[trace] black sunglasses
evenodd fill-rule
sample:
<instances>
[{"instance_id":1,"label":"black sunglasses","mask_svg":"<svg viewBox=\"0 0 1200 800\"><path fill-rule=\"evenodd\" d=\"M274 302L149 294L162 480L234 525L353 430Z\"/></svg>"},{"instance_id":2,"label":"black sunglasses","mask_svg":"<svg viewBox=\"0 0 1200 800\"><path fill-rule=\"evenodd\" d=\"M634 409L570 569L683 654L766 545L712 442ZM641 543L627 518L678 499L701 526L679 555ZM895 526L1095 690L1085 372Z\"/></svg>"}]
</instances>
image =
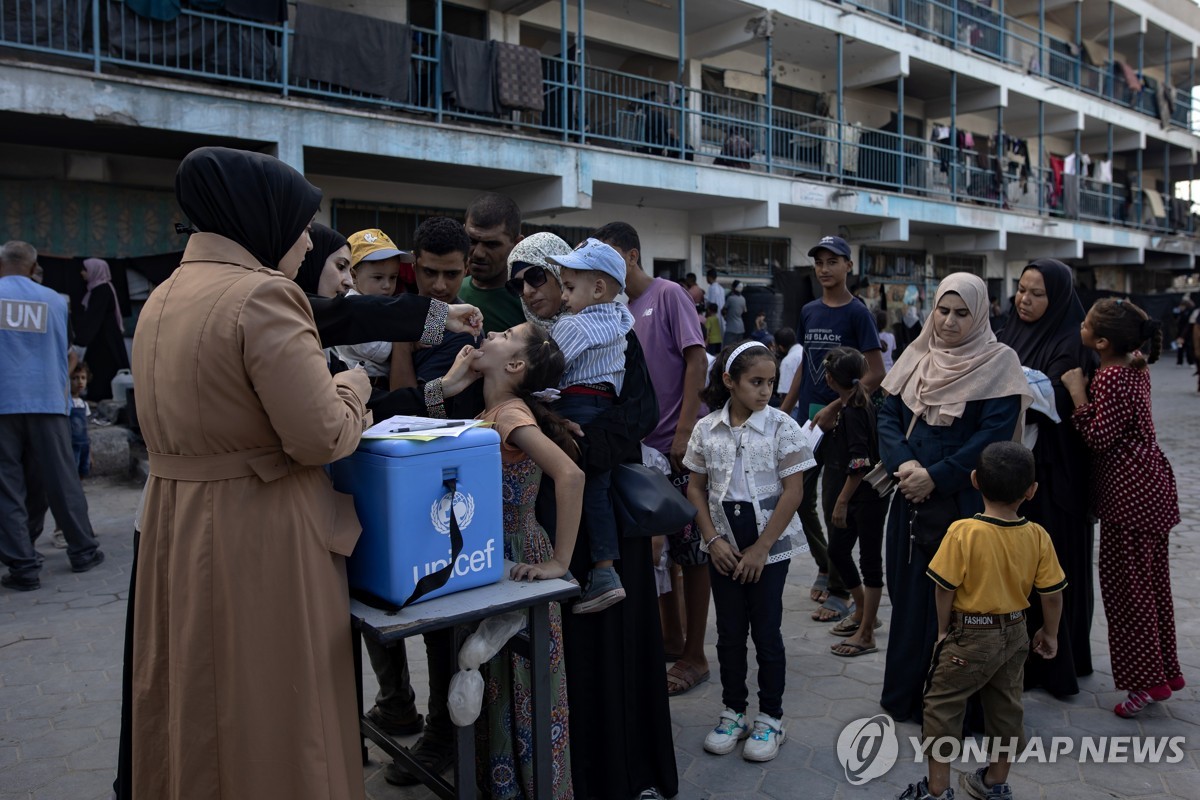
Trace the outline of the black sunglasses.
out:
<instances>
[{"instance_id":1,"label":"black sunglasses","mask_svg":"<svg viewBox=\"0 0 1200 800\"><path fill-rule=\"evenodd\" d=\"M521 272L520 276L509 279L505 284L509 292L519 297L523 294L524 285L527 284L535 289L544 285L548 279L548 274L545 268L539 265L522 262L513 262L513 273Z\"/></svg>"}]
</instances>

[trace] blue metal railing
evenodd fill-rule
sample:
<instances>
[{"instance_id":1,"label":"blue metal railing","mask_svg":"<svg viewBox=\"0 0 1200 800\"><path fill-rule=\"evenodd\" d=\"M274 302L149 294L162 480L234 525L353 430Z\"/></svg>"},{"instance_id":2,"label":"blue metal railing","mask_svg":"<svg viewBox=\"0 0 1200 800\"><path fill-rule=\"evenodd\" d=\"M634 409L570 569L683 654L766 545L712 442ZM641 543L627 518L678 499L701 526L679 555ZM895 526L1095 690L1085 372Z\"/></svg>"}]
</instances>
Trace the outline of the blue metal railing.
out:
<instances>
[{"instance_id":1,"label":"blue metal railing","mask_svg":"<svg viewBox=\"0 0 1200 800\"><path fill-rule=\"evenodd\" d=\"M1130 92L1121 79L1116 64L1093 65L1088 62L1083 48L974 0L845 0L846 4L872 15L902 25L912 33L952 48L959 48L1052 80L1153 117L1158 117L1157 100L1151 91ZM1181 96L1171 117L1171 124L1189 130L1191 104L1190 92L1180 91Z\"/></svg>"},{"instance_id":2,"label":"blue metal railing","mask_svg":"<svg viewBox=\"0 0 1200 800\"><path fill-rule=\"evenodd\" d=\"M288 71L295 33L286 25L268 25L185 9L176 19L163 22L137 17L119 0L19 0L0 4L0 47L89 62L97 73L107 66L213 80L358 105L486 123L529 134L543 134L642 153L937 198L946 200L1161 230L1194 228L1192 221L1137 212L1152 205L1144 196L1130 203L1125 187L1083 181L1066 192L1052 172L1006 160L981 164L976 152L891 131L862 127L722 93L688 88L675 83L542 56L543 110L482 114L461 109L442 96L437 32L413 26L408 99L403 102L327 84L295 79ZM1076 57L1046 46L1053 38L966 0L851 0L861 9L904 22L922 33L961 43L1006 61L1045 56L1046 76L1157 116L1157 105L1151 92L1132 93L1113 69L1081 65ZM1190 91L1178 90L1169 123L1186 129L1191 121Z\"/></svg>"}]
</instances>

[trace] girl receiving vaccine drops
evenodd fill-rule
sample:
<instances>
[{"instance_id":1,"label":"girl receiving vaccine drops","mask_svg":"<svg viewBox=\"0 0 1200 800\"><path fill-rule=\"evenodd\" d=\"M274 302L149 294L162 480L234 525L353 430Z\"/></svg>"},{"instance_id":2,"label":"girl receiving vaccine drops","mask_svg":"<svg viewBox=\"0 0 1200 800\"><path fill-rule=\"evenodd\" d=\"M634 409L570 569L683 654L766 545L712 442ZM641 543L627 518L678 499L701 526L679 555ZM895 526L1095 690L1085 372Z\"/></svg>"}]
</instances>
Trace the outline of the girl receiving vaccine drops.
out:
<instances>
[{"instance_id":1,"label":"girl receiving vaccine drops","mask_svg":"<svg viewBox=\"0 0 1200 800\"><path fill-rule=\"evenodd\" d=\"M491 423L501 438L504 541L504 557L516 563L510 576L514 580L561 578L567 573L579 527L584 475L571 454L579 451L563 421L535 397L535 393L558 385L565 367L563 354L545 330L527 322L506 331L490 333L477 350L467 346L458 358L473 357L472 368L483 377L485 409L479 418ZM479 758L480 782L492 798L503 799L533 797L532 747L519 745L530 741L532 720L529 702L533 686L529 660L521 656L502 652L484 666L486 715L476 725L487 746ZM568 800L573 797L568 744L567 693L563 654L561 613L556 603L550 612L551 638L552 750L555 800ZM543 472L553 480L557 512L557 530L554 544L534 516L535 503Z\"/></svg>"}]
</instances>

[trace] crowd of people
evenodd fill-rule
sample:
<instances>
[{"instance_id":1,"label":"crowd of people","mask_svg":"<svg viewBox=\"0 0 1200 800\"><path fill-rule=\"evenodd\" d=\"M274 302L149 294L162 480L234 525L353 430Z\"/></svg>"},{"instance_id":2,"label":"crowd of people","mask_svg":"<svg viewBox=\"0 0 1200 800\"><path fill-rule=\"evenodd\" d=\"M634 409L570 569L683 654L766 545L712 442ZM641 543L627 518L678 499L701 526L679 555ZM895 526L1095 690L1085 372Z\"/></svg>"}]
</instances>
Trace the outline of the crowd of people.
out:
<instances>
[{"instance_id":1,"label":"crowd of people","mask_svg":"<svg viewBox=\"0 0 1200 800\"><path fill-rule=\"evenodd\" d=\"M1129 300L1102 300L1085 313L1068 266L1046 258L1024 268L1010 318L996 335L984 281L963 272L942 279L923 322L910 305L894 334L846 285L855 267L846 241L827 235L808 251L822 296L804 306L796 327L767 332L764 320L749 321L740 284L675 282L646 274L636 229L612 221L575 246L546 231L523 236L519 207L508 197L484 193L465 209L465 222L433 216L416 229L410 253L379 228L344 235L314 222L322 193L289 166L262 154L202 147L183 160L176 179L178 202L193 227L180 267L150 295L136 326L132 367L151 472L135 520L117 797L191 798L200 786L228 796L363 797L345 565L360 531L351 498L334 491L323 466L354 451L368 422L396 414L486 420L501 437L504 545L513 580L566 579L580 583L580 598L551 610L552 781L554 798L671 798L679 791L669 701L710 678L704 640L710 606L715 609L722 712L701 744L708 753L768 762L787 741L783 591L788 572L813 559L812 620L829 625L831 659L879 652L883 592L892 604L881 704L894 719L922 722L928 735L1022 736L1021 692L1035 686L1066 697L1091 670L1093 516L1101 520L1099 571L1115 684L1128 695L1113 711L1128 718L1184 687L1176 651L1167 541L1180 516L1173 474L1154 437L1147 367L1161 351L1161 329ZM72 450L72 363L62 299L30 281L37 252L13 241L3 246L0 301L50 306L50 323L0 321L0 375L22 375L19 394L0 384L0 467L4 587L37 589L31 503L43 485L79 572L104 560L62 474L81 472L87 458ZM404 647L367 646L380 689L367 716L389 735L420 735L411 756L432 774L453 765L455 733L447 708L453 635L426 634L430 693L420 714ZM485 705L477 725L476 780L488 798L533 796L529 661L505 651L484 665ZM625 536L613 508L613 469L628 461L659 469L697 510L694 522L664 537ZM972 798L1011 798L1004 755L963 781ZM952 799L949 764L936 761L901 797ZM116 295L103 289L105 269L91 267L87 305L112 323ZM397 786L418 783L417 775L391 763L384 778ZM747 684L750 642L758 662L756 714ZM32 442L55 444L31 473Z\"/></svg>"}]
</instances>

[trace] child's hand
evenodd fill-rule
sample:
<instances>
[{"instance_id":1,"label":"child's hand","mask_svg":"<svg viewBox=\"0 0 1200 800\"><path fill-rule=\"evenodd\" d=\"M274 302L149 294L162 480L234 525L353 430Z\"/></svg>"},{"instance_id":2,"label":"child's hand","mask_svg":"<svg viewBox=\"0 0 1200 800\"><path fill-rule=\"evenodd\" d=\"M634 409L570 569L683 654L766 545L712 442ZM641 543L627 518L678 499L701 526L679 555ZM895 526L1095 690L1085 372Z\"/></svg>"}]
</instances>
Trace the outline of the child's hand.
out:
<instances>
[{"instance_id":1,"label":"child's hand","mask_svg":"<svg viewBox=\"0 0 1200 800\"><path fill-rule=\"evenodd\" d=\"M840 498L835 504L832 514L832 523L835 528L844 529L847 527L848 515L848 503Z\"/></svg>"},{"instance_id":2,"label":"child's hand","mask_svg":"<svg viewBox=\"0 0 1200 800\"><path fill-rule=\"evenodd\" d=\"M733 579L742 583L755 583L759 581L766 563L768 548L763 547L756 543L742 551L742 557L732 574Z\"/></svg>"},{"instance_id":3,"label":"child's hand","mask_svg":"<svg viewBox=\"0 0 1200 800\"><path fill-rule=\"evenodd\" d=\"M1085 391L1089 382L1087 377L1082 368L1076 367L1064 373L1061 377L1061 381L1064 387L1068 389L1072 394Z\"/></svg>"},{"instance_id":4,"label":"child's hand","mask_svg":"<svg viewBox=\"0 0 1200 800\"><path fill-rule=\"evenodd\" d=\"M710 543L709 557L713 564L720 574L728 576L739 566L738 555L725 537L719 537Z\"/></svg>"},{"instance_id":5,"label":"child's hand","mask_svg":"<svg viewBox=\"0 0 1200 800\"><path fill-rule=\"evenodd\" d=\"M515 581L528 581L560 578L566 574L568 568L552 559L541 564L515 564L510 573L511 579Z\"/></svg>"},{"instance_id":6,"label":"child's hand","mask_svg":"<svg viewBox=\"0 0 1200 800\"><path fill-rule=\"evenodd\" d=\"M1043 629L1039 628L1033 638L1031 645L1031 650L1046 659L1053 659L1056 655L1058 650L1057 641L1057 637L1049 636Z\"/></svg>"}]
</instances>

